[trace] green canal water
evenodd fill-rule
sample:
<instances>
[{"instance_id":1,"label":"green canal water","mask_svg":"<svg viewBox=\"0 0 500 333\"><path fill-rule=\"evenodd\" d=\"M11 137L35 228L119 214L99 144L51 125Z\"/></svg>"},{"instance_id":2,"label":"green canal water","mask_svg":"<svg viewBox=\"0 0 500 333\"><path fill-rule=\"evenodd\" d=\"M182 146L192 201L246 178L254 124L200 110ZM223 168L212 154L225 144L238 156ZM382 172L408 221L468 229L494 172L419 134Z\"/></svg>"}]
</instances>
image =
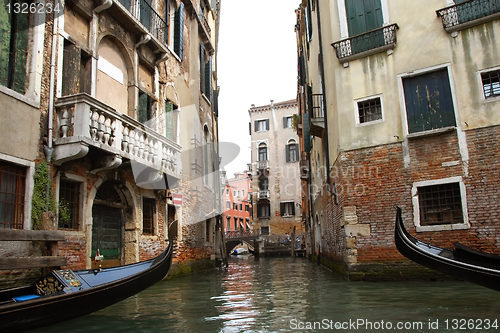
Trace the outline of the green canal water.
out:
<instances>
[{"instance_id":1,"label":"green canal water","mask_svg":"<svg viewBox=\"0 0 500 333\"><path fill-rule=\"evenodd\" d=\"M349 282L322 267L303 258L257 258L246 256L231 258L228 269L213 270L159 283L135 296L102 310L87 316L30 332L206 332L386 332L390 331L419 332L500 332L500 293L465 282Z\"/></svg>"}]
</instances>

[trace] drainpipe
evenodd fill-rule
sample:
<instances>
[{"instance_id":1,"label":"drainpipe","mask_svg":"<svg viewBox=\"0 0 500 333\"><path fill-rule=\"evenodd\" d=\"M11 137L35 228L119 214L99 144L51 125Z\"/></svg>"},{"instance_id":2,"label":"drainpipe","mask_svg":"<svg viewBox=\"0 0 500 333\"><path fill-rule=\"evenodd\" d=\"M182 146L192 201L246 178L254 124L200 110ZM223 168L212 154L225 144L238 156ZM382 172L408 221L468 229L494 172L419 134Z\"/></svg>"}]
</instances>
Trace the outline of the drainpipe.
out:
<instances>
[{"instance_id":1,"label":"drainpipe","mask_svg":"<svg viewBox=\"0 0 500 333\"><path fill-rule=\"evenodd\" d=\"M105 0L102 4L94 9L95 12L98 13L99 13L109 8L112 4L113 3L112 0Z\"/></svg>"},{"instance_id":2,"label":"drainpipe","mask_svg":"<svg viewBox=\"0 0 500 333\"><path fill-rule=\"evenodd\" d=\"M50 172L50 167L51 159L53 151L53 120L54 104L55 74L56 58L57 44L59 17L56 17L53 22L53 29L51 59L50 71L49 92L48 119L48 130L47 145L44 150L47 160L49 164L49 171L47 177L46 196L47 202L46 207L46 211L50 210L49 209L50 195L50 181L51 177ZM55 7L59 7L59 0L55 0Z\"/></svg>"}]
</instances>

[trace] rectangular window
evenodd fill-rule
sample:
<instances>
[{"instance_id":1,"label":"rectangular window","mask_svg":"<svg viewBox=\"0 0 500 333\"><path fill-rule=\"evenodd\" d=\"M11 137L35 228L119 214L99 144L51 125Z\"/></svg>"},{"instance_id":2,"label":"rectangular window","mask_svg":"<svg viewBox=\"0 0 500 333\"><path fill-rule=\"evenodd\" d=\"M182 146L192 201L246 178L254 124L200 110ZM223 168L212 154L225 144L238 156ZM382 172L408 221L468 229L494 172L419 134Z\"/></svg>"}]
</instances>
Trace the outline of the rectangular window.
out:
<instances>
[{"instance_id":1,"label":"rectangular window","mask_svg":"<svg viewBox=\"0 0 500 333\"><path fill-rule=\"evenodd\" d=\"M256 120L255 123L255 132L266 131L270 130L269 129L269 119L265 119L261 120Z\"/></svg>"},{"instance_id":2,"label":"rectangular window","mask_svg":"<svg viewBox=\"0 0 500 333\"><path fill-rule=\"evenodd\" d=\"M259 218L269 218L270 216L270 204L268 203L264 204L258 204L257 207L257 213Z\"/></svg>"},{"instance_id":3,"label":"rectangular window","mask_svg":"<svg viewBox=\"0 0 500 333\"><path fill-rule=\"evenodd\" d=\"M175 11L174 18L174 51L182 61L183 57L183 38L184 16L184 3L180 1L179 8Z\"/></svg>"},{"instance_id":4,"label":"rectangular window","mask_svg":"<svg viewBox=\"0 0 500 333\"><path fill-rule=\"evenodd\" d=\"M380 96L376 98L357 102L359 122L361 124L378 120L382 119L382 109Z\"/></svg>"},{"instance_id":5,"label":"rectangular window","mask_svg":"<svg viewBox=\"0 0 500 333\"><path fill-rule=\"evenodd\" d=\"M235 201L233 204L233 208L234 210L238 210L238 205Z\"/></svg>"},{"instance_id":6,"label":"rectangular window","mask_svg":"<svg viewBox=\"0 0 500 333\"><path fill-rule=\"evenodd\" d=\"M403 84L409 134L414 133L452 126L456 126L455 116L450 85L447 68L440 70L412 77L403 78Z\"/></svg>"},{"instance_id":7,"label":"rectangular window","mask_svg":"<svg viewBox=\"0 0 500 333\"><path fill-rule=\"evenodd\" d=\"M294 202L284 202L280 203L281 216L291 216L295 215L294 204Z\"/></svg>"},{"instance_id":8,"label":"rectangular window","mask_svg":"<svg viewBox=\"0 0 500 333\"><path fill-rule=\"evenodd\" d=\"M494 71L481 73L481 78L483 87L484 97L487 98L495 97L500 96L500 70L496 70Z\"/></svg>"},{"instance_id":9,"label":"rectangular window","mask_svg":"<svg viewBox=\"0 0 500 333\"><path fill-rule=\"evenodd\" d=\"M242 190L242 197L246 196L245 195L245 190Z\"/></svg>"},{"instance_id":10,"label":"rectangular window","mask_svg":"<svg viewBox=\"0 0 500 333\"><path fill-rule=\"evenodd\" d=\"M153 98L146 93L141 91L139 91L138 108L138 121L150 127L152 125L148 122L152 119L152 114Z\"/></svg>"},{"instance_id":11,"label":"rectangular window","mask_svg":"<svg viewBox=\"0 0 500 333\"><path fill-rule=\"evenodd\" d=\"M287 117L283 117L283 128L292 128L292 116L285 116Z\"/></svg>"},{"instance_id":12,"label":"rectangular window","mask_svg":"<svg viewBox=\"0 0 500 333\"><path fill-rule=\"evenodd\" d=\"M238 229L238 218L236 217L234 217L234 230L237 231Z\"/></svg>"},{"instance_id":13,"label":"rectangular window","mask_svg":"<svg viewBox=\"0 0 500 333\"><path fill-rule=\"evenodd\" d=\"M229 209L231 208L231 202L230 201L226 201L226 208Z\"/></svg>"},{"instance_id":14,"label":"rectangular window","mask_svg":"<svg viewBox=\"0 0 500 333\"><path fill-rule=\"evenodd\" d=\"M79 218L80 196L80 189L81 183L76 182L65 179L60 179L59 196L59 214L58 225L59 229L79 230Z\"/></svg>"},{"instance_id":15,"label":"rectangular window","mask_svg":"<svg viewBox=\"0 0 500 333\"><path fill-rule=\"evenodd\" d=\"M24 210L25 192L26 169L10 163L4 162L0 162L0 228L7 229L23 229Z\"/></svg>"},{"instance_id":16,"label":"rectangular window","mask_svg":"<svg viewBox=\"0 0 500 333\"><path fill-rule=\"evenodd\" d=\"M448 183L446 184L442 184L427 186L417 187L418 199L419 204L420 224L422 226L427 226L449 224L457 224L464 223L463 216L461 195L459 183Z\"/></svg>"},{"instance_id":17,"label":"rectangular window","mask_svg":"<svg viewBox=\"0 0 500 333\"><path fill-rule=\"evenodd\" d=\"M147 198L143 198L143 234L148 235L153 235L154 231L154 216L156 200L154 199Z\"/></svg>"},{"instance_id":18,"label":"rectangular window","mask_svg":"<svg viewBox=\"0 0 500 333\"><path fill-rule=\"evenodd\" d=\"M245 211L247 212L251 211L249 209L249 205L245 205Z\"/></svg>"},{"instance_id":19,"label":"rectangular window","mask_svg":"<svg viewBox=\"0 0 500 333\"><path fill-rule=\"evenodd\" d=\"M17 2L13 0L4 0L3 4L0 8L0 22L2 22L0 29L0 84L9 88L21 94L25 93L27 73L26 68L28 52L28 39L29 17L27 13L15 13L14 5L23 2Z\"/></svg>"},{"instance_id":20,"label":"rectangular window","mask_svg":"<svg viewBox=\"0 0 500 333\"><path fill-rule=\"evenodd\" d=\"M226 189L226 195L229 195L229 189Z\"/></svg>"},{"instance_id":21,"label":"rectangular window","mask_svg":"<svg viewBox=\"0 0 500 333\"><path fill-rule=\"evenodd\" d=\"M263 146L258 148L259 159L257 160L262 161L266 161L268 160L267 153L267 146Z\"/></svg>"},{"instance_id":22,"label":"rectangular window","mask_svg":"<svg viewBox=\"0 0 500 333\"><path fill-rule=\"evenodd\" d=\"M242 211L242 205L243 204L239 203L239 210Z\"/></svg>"},{"instance_id":23,"label":"rectangular window","mask_svg":"<svg viewBox=\"0 0 500 333\"><path fill-rule=\"evenodd\" d=\"M227 230L228 232L231 228L230 221L231 220L230 216L228 216L226 217L227 221Z\"/></svg>"},{"instance_id":24,"label":"rectangular window","mask_svg":"<svg viewBox=\"0 0 500 333\"><path fill-rule=\"evenodd\" d=\"M261 229L261 235L270 235L270 228L267 226L262 226Z\"/></svg>"}]
</instances>

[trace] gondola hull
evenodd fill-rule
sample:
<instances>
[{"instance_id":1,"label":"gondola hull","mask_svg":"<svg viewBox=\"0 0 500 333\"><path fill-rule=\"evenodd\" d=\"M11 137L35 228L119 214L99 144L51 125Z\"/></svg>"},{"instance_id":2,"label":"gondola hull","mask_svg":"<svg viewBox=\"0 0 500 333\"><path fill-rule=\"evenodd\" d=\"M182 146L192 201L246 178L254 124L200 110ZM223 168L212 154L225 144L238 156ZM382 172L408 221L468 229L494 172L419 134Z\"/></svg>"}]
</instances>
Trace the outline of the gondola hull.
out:
<instances>
[{"instance_id":1,"label":"gondola hull","mask_svg":"<svg viewBox=\"0 0 500 333\"><path fill-rule=\"evenodd\" d=\"M55 294L38 296L32 299L20 301L4 301L0 306L0 332L15 332L56 323L89 314L113 304L140 292L165 278L170 270L172 255L172 248L170 244L165 251L154 259L134 264L99 270L63 271L54 271L55 276L61 276L60 272L64 272L66 280L70 283L62 290ZM14 295L16 290L8 291ZM22 288L17 288L18 292L22 292ZM41 287L37 285L35 289Z\"/></svg>"},{"instance_id":2,"label":"gondola hull","mask_svg":"<svg viewBox=\"0 0 500 333\"><path fill-rule=\"evenodd\" d=\"M396 246L400 253L409 259L421 265L448 275L480 285L495 290L500 291L500 264L493 260L489 260L484 257L469 255L463 251L446 249L431 245L421 241L410 234L406 229L403 222L401 208L396 206L397 212L396 216L395 235L395 240Z\"/></svg>"}]
</instances>

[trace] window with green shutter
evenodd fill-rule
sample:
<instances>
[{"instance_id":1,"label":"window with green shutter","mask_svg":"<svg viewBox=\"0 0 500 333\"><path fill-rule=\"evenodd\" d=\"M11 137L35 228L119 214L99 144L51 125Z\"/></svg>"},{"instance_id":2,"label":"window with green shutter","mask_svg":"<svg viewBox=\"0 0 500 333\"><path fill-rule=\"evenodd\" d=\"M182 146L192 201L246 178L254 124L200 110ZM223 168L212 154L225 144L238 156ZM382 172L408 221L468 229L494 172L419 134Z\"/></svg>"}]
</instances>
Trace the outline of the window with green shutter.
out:
<instances>
[{"instance_id":1,"label":"window with green shutter","mask_svg":"<svg viewBox=\"0 0 500 333\"><path fill-rule=\"evenodd\" d=\"M181 2L178 9L176 10L174 18L174 52L178 55L182 62L183 56L183 38L184 16L184 4L185 3Z\"/></svg>"},{"instance_id":2,"label":"window with green shutter","mask_svg":"<svg viewBox=\"0 0 500 333\"><path fill-rule=\"evenodd\" d=\"M382 9L380 0L346 0L345 5L348 24L348 29L350 37L362 34L375 29L381 28L383 25L383 20ZM384 45L385 43L383 34L375 34L370 36L370 40L366 40L366 38L354 39L351 40L352 55Z\"/></svg>"},{"instance_id":3,"label":"window with green shutter","mask_svg":"<svg viewBox=\"0 0 500 333\"><path fill-rule=\"evenodd\" d=\"M173 103L167 100L165 102L165 136L171 140L175 140L175 129L174 114L174 110L176 107Z\"/></svg>"},{"instance_id":4,"label":"window with green shutter","mask_svg":"<svg viewBox=\"0 0 500 333\"><path fill-rule=\"evenodd\" d=\"M152 110L153 100L149 95L144 92L140 91L139 93L138 108L138 121L142 123L142 124L146 124L148 121L152 119ZM150 123L146 125L150 126Z\"/></svg>"},{"instance_id":5,"label":"window with green shutter","mask_svg":"<svg viewBox=\"0 0 500 333\"><path fill-rule=\"evenodd\" d=\"M29 18L27 13L16 13L12 10L9 11L8 8L13 8L15 1L9 0L4 0L2 6L0 6L0 84L9 88L21 94L25 94L26 78L26 73L28 36Z\"/></svg>"},{"instance_id":6,"label":"window with green shutter","mask_svg":"<svg viewBox=\"0 0 500 333\"><path fill-rule=\"evenodd\" d=\"M456 122L448 73L447 69L440 70L412 77L403 78L404 93L409 133L413 133L451 126L456 126Z\"/></svg>"}]
</instances>

